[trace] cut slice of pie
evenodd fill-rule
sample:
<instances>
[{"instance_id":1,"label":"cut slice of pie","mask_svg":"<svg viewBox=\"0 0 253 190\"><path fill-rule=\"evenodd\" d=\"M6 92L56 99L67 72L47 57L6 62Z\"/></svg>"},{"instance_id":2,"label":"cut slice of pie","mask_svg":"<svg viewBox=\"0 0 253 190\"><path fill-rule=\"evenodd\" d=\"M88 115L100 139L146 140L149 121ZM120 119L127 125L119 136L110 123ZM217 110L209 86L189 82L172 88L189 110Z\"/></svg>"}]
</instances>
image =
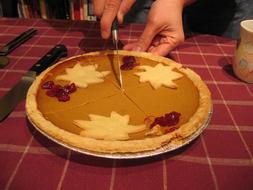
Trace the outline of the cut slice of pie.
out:
<instances>
[{"instance_id":1,"label":"cut slice of pie","mask_svg":"<svg viewBox=\"0 0 253 190\"><path fill-rule=\"evenodd\" d=\"M122 63L122 73L124 90L120 89L117 76L117 67L114 65L116 61L115 52L111 51L103 51L89 53L72 57L62 61L44 71L33 83L28 92L26 104L27 115L34 125L49 136L63 143L80 149L102 153L126 153L147 151L157 149L165 144L172 143L183 143L184 139L195 133L203 124L207 120L211 107L211 98L210 93L206 85L196 73L169 59L147 53L119 51L120 59Z\"/></svg>"}]
</instances>

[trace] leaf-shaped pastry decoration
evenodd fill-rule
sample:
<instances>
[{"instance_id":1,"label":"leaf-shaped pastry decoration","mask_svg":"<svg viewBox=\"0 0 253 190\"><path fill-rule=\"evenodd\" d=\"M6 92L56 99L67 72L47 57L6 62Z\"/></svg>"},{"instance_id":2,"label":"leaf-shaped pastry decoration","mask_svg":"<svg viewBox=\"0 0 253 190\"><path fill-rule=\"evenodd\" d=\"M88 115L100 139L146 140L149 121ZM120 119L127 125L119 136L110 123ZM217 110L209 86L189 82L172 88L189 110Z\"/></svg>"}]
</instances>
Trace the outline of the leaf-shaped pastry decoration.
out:
<instances>
[{"instance_id":1,"label":"leaf-shaped pastry decoration","mask_svg":"<svg viewBox=\"0 0 253 190\"><path fill-rule=\"evenodd\" d=\"M154 67L144 65L137 68L145 70L144 72L139 72L134 74L140 77L139 81L142 82L150 82L150 83L154 89L157 89L163 85L170 88L177 88L177 86L173 81L181 78L183 75L177 72L173 71L174 67L170 66L165 66L161 64L158 64Z\"/></svg>"},{"instance_id":2,"label":"leaf-shaped pastry decoration","mask_svg":"<svg viewBox=\"0 0 253 190\"><path fill-rule=\"evenodd\" d=\"M103 78L111 72L109 71L104 71L100 72L95 69L97 69L97 65L85 65L77 64L72 68L65 68L66 74L60 75L56 77L56 80L61 80L68 81L72 83L75 83L75 85L82 88L86 88L89 84L100 83L104 81L104 79Z\"/></svg>"},{"instance_id":3,"label":"leaf-shaped pastry decoration","mask_svg":"<svg viewBox=\"0 0 253 190\"><path fill-rule=\"evenodd\" d=\"M81 131L80 135L97 139L110 140L125 140L129 139L129 133L134 133L139 132L145 130L146 126L144 125L129 125L129 115L120 116L117 112L112 111L109 117L98 115L91 114L89 115L90 119L90 121L84 120L74 120L73 123L82 129L84 130L82 131Z\"/></svg>"}]
</instances>

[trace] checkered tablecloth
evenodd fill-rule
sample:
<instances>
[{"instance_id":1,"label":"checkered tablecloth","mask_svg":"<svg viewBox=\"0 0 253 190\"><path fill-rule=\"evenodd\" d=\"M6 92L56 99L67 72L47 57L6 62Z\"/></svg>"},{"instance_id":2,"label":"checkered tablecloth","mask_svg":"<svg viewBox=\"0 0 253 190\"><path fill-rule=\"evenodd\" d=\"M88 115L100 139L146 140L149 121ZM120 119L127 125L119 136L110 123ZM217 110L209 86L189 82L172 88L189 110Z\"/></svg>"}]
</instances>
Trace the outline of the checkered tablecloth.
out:
<instances>
[{"instance_id":1,"label":"checkered tablecloth","mask_svg":"<svg viewBox=\"0 0 253 190\"><path fill-rule=\"evenodd\" d=\"M207 84L212 94L213 106L213 114L210 124L200 137L188 146L173 152L150 158L131 160L118 160L97 158L77 153L64 148L52 142L37 132L26 119L25 110L25 101L21 102L5 121L0 123L0 189L27 190L31 189L52 190L60 189L67 190L83 189L92 190L124 190L182 190L186 189L197 190L253 190L253 86L240 81L233 75L231 64L236 44L234 40L208 35L192 35L187 38L183 44L170 53L170 57L197 72ZM0 97L4 95L38 59L56 44L61 43L67 46L70 56L90 51L101 50L112 48L111 40L102 40L100 36L99 23L92 22L72 21L11 19L0 18L0 47L20 33L32 27L38 29L38 34L8 55L10 62L4 69L0 69ZM120 39L124 43L137 39L143 30L144 25L131 24L120 27Z\"/></svg>"}]
</instances>

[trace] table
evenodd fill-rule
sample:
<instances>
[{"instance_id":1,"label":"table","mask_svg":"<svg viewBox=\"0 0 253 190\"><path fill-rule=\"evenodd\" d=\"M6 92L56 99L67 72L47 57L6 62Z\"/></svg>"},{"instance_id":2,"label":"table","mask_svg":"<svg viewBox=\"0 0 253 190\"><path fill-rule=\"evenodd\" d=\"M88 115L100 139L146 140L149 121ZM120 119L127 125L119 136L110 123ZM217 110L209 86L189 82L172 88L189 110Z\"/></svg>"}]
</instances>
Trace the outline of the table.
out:
<instances>
[{"instance_id":1,"label":"table","mask_svg":"<svg viewBox=\"0 0 253 190\"><path fill-rule=\"evenodd\" d=\"M171 58L192 69L200 75L208 86L212 94L213 106L213 116L209 125L202 135L189 145L176 151L150 158L131 160L118 160L98 158L80 154L66 149L50 141L35 130L27 120L25 112L25 100L19 104L6 120L0 123L0 189L41 189L45 190L58 189L66 190L71 189L119 190L124 189L130 190L134 189L177 190L186 189L203 190L227 190L253 190L253 86L240 81L233 75L231 64L236 44L235 40L209 35L191 35L177 48L170 54ZM0 18L0 42L1 46L18 34L32 27L37 28L38 34L8 55L10 62L8 66L0 70L0 97L4 95L38 59L57 43L65 44L69 51L68 57L90 51L109 49L113 47L110 40L102 40L100 36L99 23L92 22L32 19L14 19ZM136 40L143 30L144 25L138 24L131 24L120 27L120 38L123 43Z\"/></svg>"}]
</instances>

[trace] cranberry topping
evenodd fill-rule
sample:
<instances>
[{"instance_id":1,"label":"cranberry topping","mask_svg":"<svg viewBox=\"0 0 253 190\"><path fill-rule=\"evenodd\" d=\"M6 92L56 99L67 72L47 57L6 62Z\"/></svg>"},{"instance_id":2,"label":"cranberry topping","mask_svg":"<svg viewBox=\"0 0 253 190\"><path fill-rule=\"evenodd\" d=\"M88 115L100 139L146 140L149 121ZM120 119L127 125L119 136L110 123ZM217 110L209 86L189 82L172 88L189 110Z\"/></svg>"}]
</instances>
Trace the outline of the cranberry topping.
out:
<instances>
[{"instance_id":1,"label":"cranberry topping","mask_svg":"<svg viewBox=\"0 0 253 190\"><path fill-rule=\"evenodd\" d=\"M54 84L54 82L52 81L48 81L43 84L42 83L42 88L45 89L47 89L46 94L46 95L51 97L55 97L59 100L57 101L65 102L70 100L70 96L69 95L77 90L76 85L73 83L72 83L68 85L62 86L58 84Z\"/></svg>"},{"instance_id":2,"label":"cranberry topping","mask_svg":"<svg viewBox=\"0 0 253 190\"><path fill-rule=\"evenodd\" d=\"M164 130L166 131L163 132L167 133L170 133L174 131L180 127L178 126L176 127L170 127Z\"/></svg>"},{"instance_id":3,"label":"cranberry topping","mask_svg":"<svg viewBox=\"0 0 253 190\"><path fill-rule=\"evenodd\" d=\"M60 101L65 102L70 100L70 97L68 93L64 92L62 92L61 95L57 96L57 99Z\"/></svg>"},{"instance_id":4,"label":"cranberry topping","mask_svg":"<svg viewBox=\"0 0 253 190\"><path fill-rule=\"evenodd\" d=\"M72 93L76 91L76 87L75 83L71 83L70 85L65 85L63 89L64 89L64 91L68 93Z\"/></svg>"},{"instance_id":5,"label":"cranberry topping","mask_svg":"<svg viewBox=\"0 0 253 190\"><path fill-rule=\"evenodd\" d=\"M54 82L52 81L48 81L44 83L43 82L42 87L44 89L50 89L54 86Z\"/></svg>"},{"instance_id":6,"label":"cranberry topping","mask_svg":"<svg viewBox=\"0 0 253 190\"><path fill-rule=\"evenodd\" d=\"M138 65L136 62L135 57L133 56L124 56L123 59L123 63L120 68L122 70L130 70L134 68L134 67Z\"/></svg>"},{"instance_id":7,"label":"cranberry topping","mask_svg":"<svg viewBox=\"0 0 253 190\"><path fill-rule=\"evenodd\" d=\"M58 93L63 89L62 86L57 84L58 85L54 85L50 90L54 93L55 93L56 96L57 94Z\"/></svg>"},{"instance_id":8,"label":"cranberry topping","mask_svg":"<svg viewBox=\"0 0 253 190\"><path fill-rule=\"evenodd\" d=\"M151 128L155 126L155 125L159 125L163 127L170 126L172 126L178 124L181 114L177 112L173 111L174 112L166 113L164 116L156 117L153 122L150 126Z\"/></svg>"}]
</instances>

